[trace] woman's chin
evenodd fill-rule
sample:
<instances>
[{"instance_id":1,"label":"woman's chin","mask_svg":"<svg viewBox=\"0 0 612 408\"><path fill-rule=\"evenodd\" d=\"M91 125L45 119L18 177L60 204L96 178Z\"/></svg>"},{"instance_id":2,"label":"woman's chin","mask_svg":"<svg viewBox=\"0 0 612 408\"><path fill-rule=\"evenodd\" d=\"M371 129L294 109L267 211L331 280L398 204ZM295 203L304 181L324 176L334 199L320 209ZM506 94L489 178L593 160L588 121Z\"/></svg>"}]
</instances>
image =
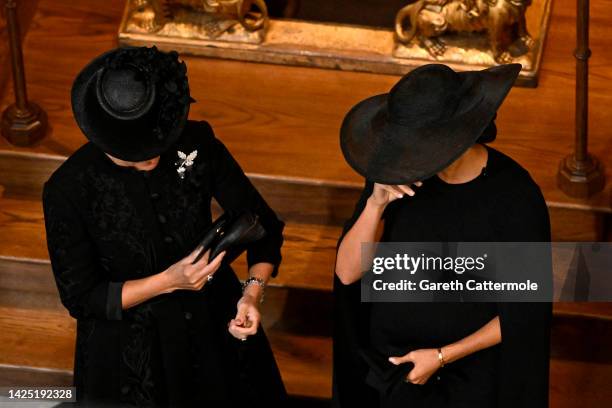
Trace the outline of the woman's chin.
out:
<instances>
[{"instance_id":1,"label":"woman's chin","mask_svg":"<svg viewBox=\"0 0 612 408\"><path fill-rule=\"evenodd\" d=\"M144 171L148 171L152 170L156 167L157 167L158 162L156 161L150 164L135 166L138 170Z\"/></svg>"},{"instance_id":2,"label":"woman's chin","mask_svg":"<svg viewBox=\"0 0 612 408\"><path fill-rule=\"evenodd\" d=\"M148 171L152 170L157 166L155 165L151 166L141 167L137 169L143 171Z\"/></svg>"}]
</instances>

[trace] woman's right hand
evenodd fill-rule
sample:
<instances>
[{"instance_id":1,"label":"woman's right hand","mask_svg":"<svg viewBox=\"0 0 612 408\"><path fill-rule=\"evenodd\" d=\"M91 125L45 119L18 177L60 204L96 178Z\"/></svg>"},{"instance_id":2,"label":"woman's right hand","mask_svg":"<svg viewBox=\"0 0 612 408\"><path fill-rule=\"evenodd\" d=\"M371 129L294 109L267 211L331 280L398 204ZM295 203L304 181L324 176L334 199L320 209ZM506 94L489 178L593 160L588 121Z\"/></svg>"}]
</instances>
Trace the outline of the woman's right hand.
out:
<instances>
[{"instance_id":1,"label":"woman's right hand","mask_svg":"<svg viewBox=\"0 0 612 408\"><path fill-rule=\"evenodd\" d=\"M381 221L386 205L406 194L413 196L416 192L408 185L387 185L375 183L365 206L354 223L341 240L336 257L336 265L335 272L342 284L349 285L362 278L362 262L375 255L373 251L363 251L362 242L378 242L384 229ZM420 187L422 182L418 181L413 184ZM376 247L369 246L370 250Z\"/></svg>"},{"instance_id":2,"label":"woman's right hand","mask_svg":"<svg viewBox=\"0 0 612 408\"><path fill-rule=\"evenodd\" d=\"M219 268L222 260L225 255L225 251L216 256L209 264L208 260L210 253L210 249L194 265L192 262L200 251L202 246L198 246L194 251L168 268L164 272L168 280L171 291L179 289L190 290L200 290Z\"/></svg>"},{"instance_id":3,"label":"woman's right hand","mask_svg":"<svg viewBox=\"0 0 612 408\"><path fill-rule=\"evenodd\" d=\"M375 205L383 207L395 200L403 197L404 194L408 194L410 196L414 196L415 192L410 185L387 185L375 183L373 189L373 191L370 197L370 201ZM422 186L422 181L418 181L413 184L418 187Z\"/></svg>"}]
</instances>

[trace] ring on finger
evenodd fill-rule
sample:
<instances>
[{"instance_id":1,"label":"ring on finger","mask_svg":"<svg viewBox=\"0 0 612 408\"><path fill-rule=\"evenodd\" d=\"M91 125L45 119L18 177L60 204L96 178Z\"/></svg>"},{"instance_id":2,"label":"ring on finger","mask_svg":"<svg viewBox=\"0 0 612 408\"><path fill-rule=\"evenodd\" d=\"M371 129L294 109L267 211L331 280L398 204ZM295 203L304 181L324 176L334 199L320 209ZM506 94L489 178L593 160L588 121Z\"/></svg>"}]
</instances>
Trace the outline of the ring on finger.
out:
<instances>
[{"instance_id":1,"label":"ring on finger","mask_svg":"<svg viewBox=\"0 0 612 408\"><path fill-rule=\"evenodd\" d=\"M207 277L207 281L211 281L213 278L213 274L209 274Z\"/></svg>"}]
</instances>

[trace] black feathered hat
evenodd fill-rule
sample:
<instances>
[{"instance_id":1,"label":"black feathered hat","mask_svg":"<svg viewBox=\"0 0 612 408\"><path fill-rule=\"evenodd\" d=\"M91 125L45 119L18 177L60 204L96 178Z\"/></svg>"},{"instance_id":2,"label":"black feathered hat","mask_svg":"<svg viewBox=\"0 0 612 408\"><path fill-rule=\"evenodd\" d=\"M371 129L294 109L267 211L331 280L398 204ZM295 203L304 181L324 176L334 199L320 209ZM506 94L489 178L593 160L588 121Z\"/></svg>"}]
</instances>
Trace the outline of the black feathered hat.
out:
<instances>
[{"instance_id":1,"label":"black feathered hat","mask_svg":"<svg viewBox=\"0 0 612 408\"><path fill-rule=\"evenodd\" d=\"M444 64L427 64L410 71L387 93L368 98L355 105L344 118L340 133L341 149L349 165L369 181L385 184L408 184L431 177L452 163L485 133L493 133L496 112L513 85L522 67L520 64L507 64L476 71L456 72Z\"/></svg>"},{"instance_id":2,"label":"black feathered hat","mask_svg":"<svg viewBox=\"0 0 612 408\"><path fill-rule=\"evenodd\" d=\"M128 161L144 161L158 156L176 141L186 123L190 105L194 101L190 95L185 63L178 60L178 53L174 51L163 52L154 47L124 47L111 50L95 58L79 73L73 84L71 94L72 110L77 123L86 137L103 151L117 158Z\"/></svg>"}]
</instances>

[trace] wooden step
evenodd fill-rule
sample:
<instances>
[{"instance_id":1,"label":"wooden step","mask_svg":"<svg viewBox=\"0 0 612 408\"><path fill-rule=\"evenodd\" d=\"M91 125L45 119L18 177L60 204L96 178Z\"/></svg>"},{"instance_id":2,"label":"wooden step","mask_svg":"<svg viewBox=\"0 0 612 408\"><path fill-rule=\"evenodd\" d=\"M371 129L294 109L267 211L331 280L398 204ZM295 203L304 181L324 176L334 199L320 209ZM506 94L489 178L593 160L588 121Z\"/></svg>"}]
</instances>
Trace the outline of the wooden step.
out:
<instances>
[{"instance_id":1,"label":"wooden step","mask_svg":"<svg viewBox=\"0 0 612 408\"><path fill-rule=\"evenodd\" d=\"M48 252L46 246L46 238L42 205L41 200L24 200L12 199L7 196L0 198L0 238L0 256L6 256L18 258L31 259L39 261L44 260L48 260Z\"/></svg>"},{"instance_id":2,"label":"wooden step","mask_svg":"<svg viewBox=\"0 0 612 408\"><path fill-rule=\"evenodd\" d=\"M612 375L612 365L553 358L550 364L550 382L549 393L550 399L549 406L556 408L599 407L606 406L608 401L612 401L612 390L608 383Z\"/></svg>"},{"instance_id":3,"label":"wooden step","mask_svg":"<svg viewBox=\"0 0 612 408\"><path fill-rule=\"evenodd\" d=\"M22 373L18 368L46 374L41 380L37 377L36 381L50 381L53 373L57 378L53 380L65 384L74 362L75 320L70 317L65 310L50 310L7 306L1 302L5 299L0 298L0 386L8 385L3 378L10 372ZM264 325L288 392L293 396L313 398L329 398L331 394L331 340L328 332L326 336L307 335L286 330L286 324L277 322L275 315L282 310L289 296L284 292L271 290L262 312L264 319ZM26 381L23 373L16 378Z\"/></svg>"},{"instance_id":4,"label":"wooden step","mask_svg":"<svg viewBox=\"0 0 612 408\"><path fill-rule=\"evenodd\" d=\"M573 408L581 406L596 406L603 401L609 401L612 395L610 395L609 378L611 371L607 365L552 359L551 364L550 406L557 408ZM67 370L39 369L21 366L4 365L0 364L0 383L4 386L70 386L72 382L72 372ZM292 407L317 408L328 407L327 397L320 397L300 398L292 395ZM300 405L293 403L293 401L299 401Z\"/></svg>"},{"instance_id":5,"label":"wooden step","mask_svg":"<svg viewBox=\"0 0 612 408\"><path fill-rule=\"evenodd\" d=\"M20 200L4 196L0 201L0 285L9 285L13 290L23 284L24 272L31 274L30 282L34 285L27 290L40 291L44 282L47 293L55 291L54 283L50 280L52 277L46 244L46 236L41 202L33 200ZM340 232L338 227L320 225L289 223L284 231L285 243L283 249L283 262L278 277L271 282L272 285L315 289L330 288L333 280L333 267L335 256L335 245ZM233 265L236 271L243 276L246 272L246 257L244 253Z\"/></svg>"},{"instance_id":6,"label":"wooden step","mask_svg":"<svg viewBox=\"0 0 612 408\"><path fill-rule=\"evenodd\" d=\"M49 263L46 242L46 237L41 202L36 200L17 199L5 196L0 199L0 290L19 291L30 293L43 293L52 298L56 293L56 289ZM282 250L283 258L279 274L270 284L274 286L329 291L332 285L336 243L341 231L339 227L323 225L288 222L284 232L285 242ZM232 264L241 278L246 276L246 255L243 255ZM586 313L585 309L596 315L600 314L607 306L598 306L593 308L589 305L580 306L577 313ZM563 271L559 270L555 271L558 280L564 280ZM566 254L554 251L552 255L567 258ZM562 306L564 311L570 313L572 306Z\"/></svg>"},{"instance_id":7,"label":"wooden step","mask_svg":"<svg viewBox=\"0 0 612 408\"><path fill-rule=\"evenodd\" d=\"M354 183L336 184L328 182L322 183L311 180L282 177L273 177L257 174L249 174L250 178L266 200L282 219L291 222L336 226L341 226L353 213L355 204L360 196L362 186ZM0 183L5 189L5 196L35 200L40 200L43 183L65 158L29 152L22 153L9 151L0 151ZM560 241L592 241L605 240L607 234L612 234L610 227L612 215L603 210L566 207L548 203L553 239Z\"/></svg>"},{"instance_id":8,"label":"wooden step","mask_svg":"<svg viewBox=\"0 0 612 408\"><path fill-rule=\"evenodd\" d=\"M75 323L65 312L27 309L0 306L0 385L13 384L20 379L30 384L33 380L26 380L26 374L36 375L36 381L46 381L47 385L66 385L69 381L69 374L72 368ZM551 370L551 407L574 407L577 400L588 406L599 406L597 402L611 400L612 391L606 384L612 373L612 361L610 349L606 346L612 338L612 321L585 321L577 326L572 322L556 319L553 328ZM280 330L275 326L274 319L264 309L264 323L286 386L291 395L322 399L331 397L331 340L329 336L308 336ZM584 330L597 330L598 336L584 337ZM575 344L582 344L579 351Z\"/></svg>"},{"instance_id":9,"label":"wooden step","mask_svg":"<svg viewBox=\"0 0 612 408\"><path fill-rule=\"evenodd\" d=\"M72 370L73 366L76 323L64 310L54 310L15 308L1 305L0 310L0 345L2 360L0 364L61 370Z\"/></svg>"},{"instance_id":10,"label":"wooden step","mask_svg":"<svg viewBox=\"0 0 612 408\"><path fill-rule=\"evenodd\" d=\"M251 180L269 203L283 219L296 222L332 225L341 225L352 213L355 204L359 196L362 186L354 183L321 183L311 179L299 179L287 177L272 177L260 174L249 174ZM51 174L67 158L62 156L55 156L31 152L17 152L0 150L0 185L5 187L5 196L12 197L39 200L41 196L43 184Z\"/></svg>"},{"instance_id":11,"label":"wooden step","mask_svg":"<svg viewBox=\"0 0 612 408\"><path fill-rule=\"evenodd\" d=\"M65 370L33 367L5 364L0 364L0 384L6 387L10 386L17 387L67 387L72 386L72 370ZM0 406L4 406L0 398Z\"/></svg>"}]
</instances>

